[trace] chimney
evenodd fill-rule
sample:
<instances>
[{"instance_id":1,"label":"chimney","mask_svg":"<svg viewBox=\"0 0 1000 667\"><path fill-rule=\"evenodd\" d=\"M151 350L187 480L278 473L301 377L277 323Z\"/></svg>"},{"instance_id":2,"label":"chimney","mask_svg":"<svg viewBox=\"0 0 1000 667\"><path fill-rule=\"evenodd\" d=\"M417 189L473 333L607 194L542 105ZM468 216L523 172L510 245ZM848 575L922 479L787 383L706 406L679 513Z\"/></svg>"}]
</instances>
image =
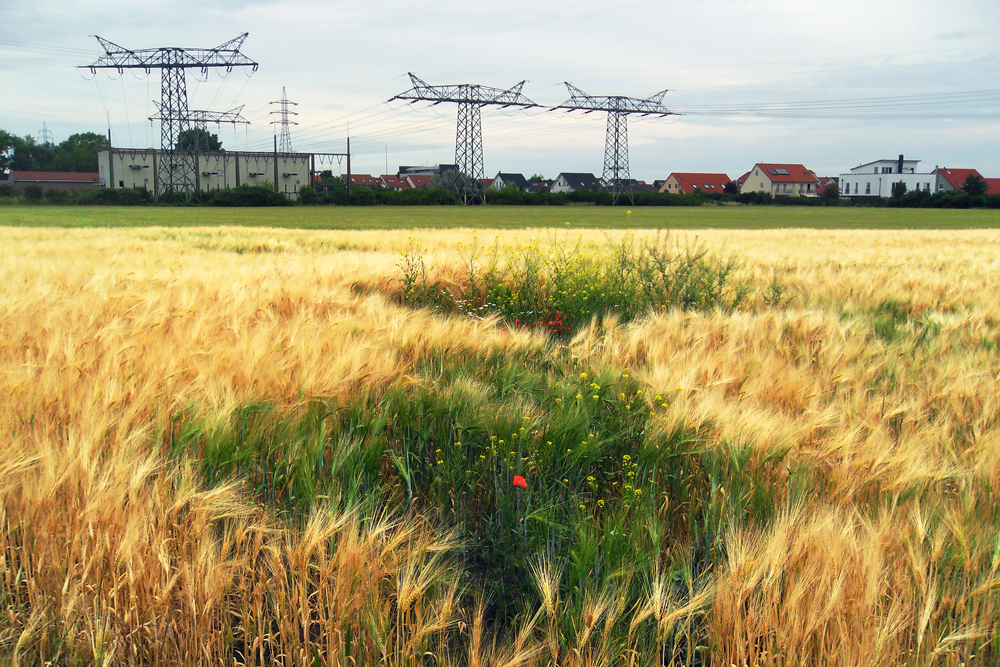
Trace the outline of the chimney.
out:
<instances>
[{"instance_id":1,"label":"chimney","mask_svg":"<svg viewBox=\"0 0 1000 667\"><path fill-rule=\"evenodd\" d=\"M904 156L900 153L898 160L898 166L897 173L902 175L903 171Z\"/></svg>"}]
</instances>

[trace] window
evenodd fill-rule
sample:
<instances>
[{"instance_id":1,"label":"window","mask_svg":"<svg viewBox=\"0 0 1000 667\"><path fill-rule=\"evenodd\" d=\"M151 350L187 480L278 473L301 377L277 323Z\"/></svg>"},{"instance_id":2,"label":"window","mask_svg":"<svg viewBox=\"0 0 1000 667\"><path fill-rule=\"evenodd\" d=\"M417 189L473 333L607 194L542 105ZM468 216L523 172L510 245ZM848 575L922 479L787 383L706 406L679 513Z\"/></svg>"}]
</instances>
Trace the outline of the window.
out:
<instances>
[{"instance_id":1,"label":"window","mask_svg":"<svg viewBox=\"0 0 1000 667\"><path fill-rule=\"evenodd\" d=\"M858 194L859 188L859 182L856 182L854 185L854 194Z\"/></svg>"},{"instance_id":2,"label":"window","mask_svg":"<svg viewBox=\"0 0 1000 667\"><path fill-rule=\"evenodd\" d=\"M869 182L866 183L866 188L865 193L866 195L870 195L871 193L871 183Z\"/></svg>"}]
</instances>

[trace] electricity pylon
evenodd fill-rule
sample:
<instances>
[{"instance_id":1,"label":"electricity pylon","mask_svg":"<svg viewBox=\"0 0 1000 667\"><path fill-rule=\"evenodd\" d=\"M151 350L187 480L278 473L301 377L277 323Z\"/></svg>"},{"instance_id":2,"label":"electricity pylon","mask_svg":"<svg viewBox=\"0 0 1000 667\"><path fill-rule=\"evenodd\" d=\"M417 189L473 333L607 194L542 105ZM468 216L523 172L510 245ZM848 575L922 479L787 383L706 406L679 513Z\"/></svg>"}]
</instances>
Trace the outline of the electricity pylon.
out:
<instances>
[{"instance_id":1,"label":"electricity pylon","mask_svg":"<svg viewBox=\"0 0 1000 667\"><path fill-rule=\"evenodd\" d=\"M209 122L219 125L226 122L233 125L242 124L249 125L250 121L243 117L241 113L245 105L241 105L225 112L220 112L205 110L188 110L183 120L188 122L192 128L196 128L208 131ZM159 104L154 102L158 109L158 113L151 116L148 120L158 120L163 121L166 116L159 109ZM196 144L195 150L203 150L201 146Z\"/></svg>"},{"instance_id":2,"label":"electricity pylon","mask_svg":"<svg viewBox=\"0 0 1000 667\"><path fill-rule=\"evenodd\" d=\"M628 116L634 114L663 117L675 114L664 107L662 102L667 90L663 90L648 98L643 99L621 96L590 96L568 82L565 82L571 96L567 102L552 109L563 109L568 111L583 110L587 112L604 111L608 113L602 181L606 190L611 192L614 206L622 196L627 197L630 203L634 203L632 184L629 173L628 135L627 128Z\"/></svg>"},{"instance_id":3,"label":"electricity pylon","mask_svg":"<svg viewBox=\"0 0 1000 667\"><path fill-rule=\"evenodd\" d=\"M463 177L458 184L459 193L465 203L485 203L483 179L485 175L482 140L481 117L481 108L490 105L506 108L511 107L527 108L539 106L522 94L523 81L508 89L501 89L472 84L430 86L413 74L409 73L413 88L388 100L409 100L413 103L420 101L429 101L435 105L446 102L458 104L455 158L456 167Z\"/></svg>"},{"instance_id":4,"label":"electricity pylon","mask_svg":"<svg viewBox=\"0 0 1000 667\"><path fill-rule=\"evenodd\" d=\"M48 130L45 122L43 122L43 128L39 131L40 135L39 140L42 145L49 145L53 144L52 135L51 131Z\"/></svg>"},{"instance_id":5,"label":"electricity pylon","mask_svg":"<svg viewBox=\"0 0 1000 667\"><path fill-rule=\"evenodd\" d=\"M290 110L289 106L297 106L297 103L289 101L286 94L285 87L283 87L281 100L268 103L280 105L279 110L270 112L272 114L278 114L281 119L270 122L272 125L281 124L280 134L278 143L280 152L285 153L292 153L289 125L296 125L299 123L289 120L289 116L299 115L295 112Z\"/></svg>"},{"instance_id":6,"label":"electricity pylon","mask_svg":"<svg viewBox=\"0 0 1000 667\"><path fill-rule=\"evenodd\" d=\"M96 69L116 69L121 73L125 69L143 69L147 74L153 69L161 69L161 97L156 118L161 121L161 165L156 176L157 194L166 192L191 193L196 187L196 158L192 151L175 149L181 132L190 127L192 120L189 109L185 73L187 69L197 69L207 75L209 68L225 68L228 73L235 67L252 67L255 72L259 65L241 53L240 49L248 33L243 34L214 48L202 49L171 47L131 50L97 36L95 36L106 52L93 63L83 67L96 74Z\"/></svg>"}]
</instances>

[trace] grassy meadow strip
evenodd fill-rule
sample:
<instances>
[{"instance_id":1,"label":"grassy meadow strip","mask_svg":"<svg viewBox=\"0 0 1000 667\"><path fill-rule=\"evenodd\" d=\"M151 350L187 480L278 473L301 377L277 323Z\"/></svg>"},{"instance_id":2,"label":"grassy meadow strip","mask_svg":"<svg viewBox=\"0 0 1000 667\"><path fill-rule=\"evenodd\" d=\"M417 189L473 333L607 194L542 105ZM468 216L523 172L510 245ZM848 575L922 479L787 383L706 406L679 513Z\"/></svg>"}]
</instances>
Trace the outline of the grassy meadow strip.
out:
<instances>
[{"instance_id":1,"label":"grassy meadow strip","mask_svg":"<svg viewBox=\"0 0 1000 667\"><path fill-rule=\"evenodd\" d=\"M157 207L0 205L0 227L118 228L144 227L255 227L316 230L469 229L517 230L535 228L564 228L568 222L575 229L668 229L679 230L720 229L807 229L952 230L1000 228L1000 210L899 209L852 207L724 206L678 207L616 207L574 206L556 207L508 206L321 207L301 206L271 208Z\"/></svg>"},{"instance_id":2,"label":"grassy meadow strip","mask_svg":"<svg viewBox=\"0 0 1000 667\"><path fill-rule=\"evenodd\" d=\"M749 299L738 308L708 300L651 313L585 312L557 334L503 320L520 310L478 318L401 305L407 262L419 259L428 285L460 285L480 231L388 233L153 228L133 230L9 229L0 254L0 421L0 474L1 655L15 665L72 663L394 665L971 665L1000 660L1000 429L1000 308L996 299L999 242L991 232L704 231L677 239L711 269L734 257L725 284L783 288L781 300ZM656 235L575 231L569 237L507 232L497 237L496 285L539 286L551 275L547 257L568 243L588 279L617 264L588 259L656 242ZM504 268L538 260L538 273L514 283Z\"/></svg>"}]
</instances>

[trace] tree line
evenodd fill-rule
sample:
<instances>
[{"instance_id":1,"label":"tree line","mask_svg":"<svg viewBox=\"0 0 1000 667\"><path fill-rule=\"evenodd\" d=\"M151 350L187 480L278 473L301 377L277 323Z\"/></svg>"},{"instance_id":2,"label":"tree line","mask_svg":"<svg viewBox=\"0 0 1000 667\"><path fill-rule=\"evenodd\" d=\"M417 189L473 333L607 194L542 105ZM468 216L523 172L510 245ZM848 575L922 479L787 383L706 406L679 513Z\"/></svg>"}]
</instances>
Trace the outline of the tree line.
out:
<instances>
[{"instance_id":1,"label":"tree line","mask_svg":"<svg viewBox=\"0 0 1000 667\"><path fill-rule=\"evenodd\" d=\"M19 137L4 130L0 130L0 174L15 171L93 172L98 172L97 152L109 146L107 137L93 132L74 133L60 143L40 143L32 136Z\"/></svg>"},{"instance_id":2,"label":"tree line","mask_svg":"<svg viewBox=\"0 0 1000 667\"><path fill-rule=\"evenodd\" d=\"M60 143L40 143L31 135L20 137L0 129L0 175L13 171L68 172L98 173L98 151L107 149L110 145L107 136L92 132L75 133ZM201 128L190 128L180 133L177 143L178 150L218 151L223 149L219 136Z\"/></svg>"}]
</instances>

